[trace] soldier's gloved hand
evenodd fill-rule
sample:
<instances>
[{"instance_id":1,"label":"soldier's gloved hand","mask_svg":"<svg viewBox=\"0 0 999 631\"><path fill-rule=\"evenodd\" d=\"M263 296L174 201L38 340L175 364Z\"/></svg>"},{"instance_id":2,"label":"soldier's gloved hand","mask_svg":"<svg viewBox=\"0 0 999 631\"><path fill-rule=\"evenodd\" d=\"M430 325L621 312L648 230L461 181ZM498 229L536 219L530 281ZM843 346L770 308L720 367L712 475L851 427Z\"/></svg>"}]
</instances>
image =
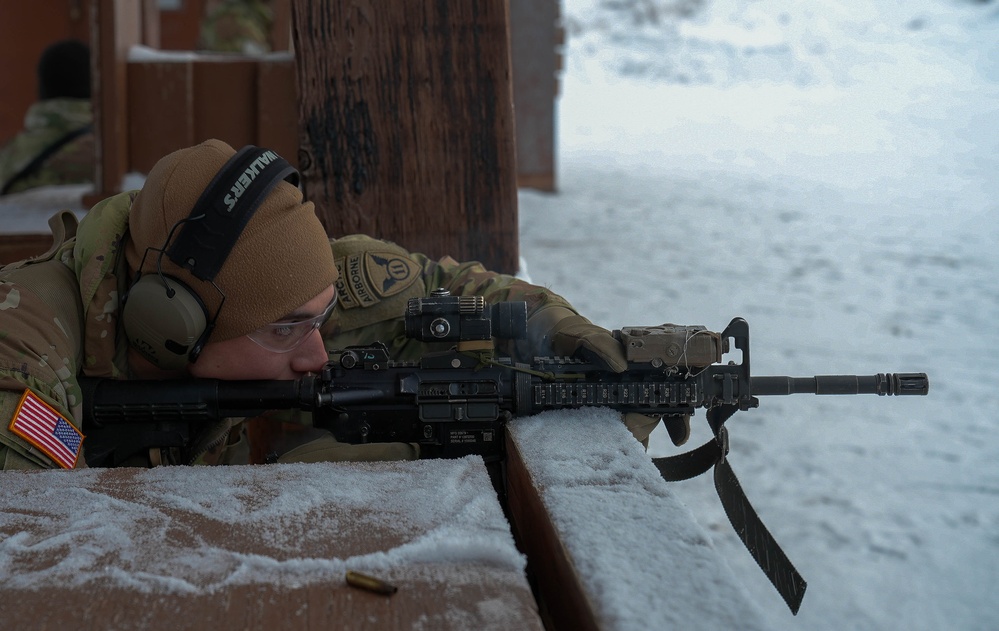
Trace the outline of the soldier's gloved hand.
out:
<instances>
[{"instance_id":1,"label":"soldier's gloved hand","mask_svg":"<svg viewBox=\"0 0 999 631\"><path fill-rule=\"evenodd\" d=\"M681 416L667 416L663 417L663 421L671 440L675 446L681 446L687 442L690 436L690 415L685 415Z\"/></svg>"},{"instance_id":2,"label":"soldier's gloved hand","mask_svg":"<svg viewBox=\"0 0 999 631\"><path fill-rule=\"evenodd\" d=\"M556 354L566 356L578 356L585 359L598 361L614 372L624 372L627 367L627 360L621 343L608 330L593 324L589 320L566 309L558 308L557 312L564 312L564 316L555 321L545 337L550 340L551 347Z\"/></svg>"},{"instance_id":3,"label":"soldier's gloved hand","mask_svg":"<svg viewBox=\"0 0 999 631\"><path fill-rule=\"evenodd\" d=\"M622 419L627 428L640 443L648 450L649 436L658 425L661 419L657 416L650 416L638 413L630 412L622 415Z\"/></svg>"},{"instance_id":4,"label":"soldier's gloved hand","mask_svg":"<svg viewBox=\"0 0 999 631\"><path fill-rule=\"evenodd\" d=\"M686 443L690 435L690 415L661 417L645 415L638 413L630 412L623 414L623 420L626 426L640 443L647 449L650 435L662 419L672 442L676 446L680 446Z\"/></svg>"}]
</instances>

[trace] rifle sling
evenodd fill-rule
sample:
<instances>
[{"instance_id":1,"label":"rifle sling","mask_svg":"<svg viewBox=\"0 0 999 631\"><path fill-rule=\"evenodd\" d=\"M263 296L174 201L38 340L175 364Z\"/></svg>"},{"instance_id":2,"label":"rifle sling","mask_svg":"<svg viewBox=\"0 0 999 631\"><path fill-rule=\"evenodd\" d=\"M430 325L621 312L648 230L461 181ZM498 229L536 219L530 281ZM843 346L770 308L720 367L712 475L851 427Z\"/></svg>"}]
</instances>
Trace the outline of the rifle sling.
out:
<instances>
[{"instance_id":1,"label":"rifle sling","mask_svg":"<svg viewBox=\"0 0 999 631\"><path fill-rule=\"evenodd\" d=\"M718 440L712 440L695 449L678 455L658 458L653 458L652 461L665 481L680 481L690 479L706 472L723 458L722 449Z\"/></svg>"},{"instance_id":2,"label":"rifle sling","mask_svg":"<svg viewBox=\"0 0 999 631\"><path fill-rule=\"evenodd\" d=\"M713 466L715 487L724 509L735 531L759 566L794 614L798 612L807 584L763 523L751 505L726 457L727 447L727 431L721 426L718 436L699 447L683 454L651 459L666 481L677 481L689 479L706 472Z\"/></svg>"},{"instance_id":3,"label":"rifle sling","mask_svg":"<svg viewBox=\"0 0 999 631\"><path fill-rule=\"evenodd\" d=\"M789 607L793 614L797 615L807 584L753 509L727 459L723 459L716 464L714 472L715 487L727 515L734 529L754 559Z\"/></svg>"}]
</instances>

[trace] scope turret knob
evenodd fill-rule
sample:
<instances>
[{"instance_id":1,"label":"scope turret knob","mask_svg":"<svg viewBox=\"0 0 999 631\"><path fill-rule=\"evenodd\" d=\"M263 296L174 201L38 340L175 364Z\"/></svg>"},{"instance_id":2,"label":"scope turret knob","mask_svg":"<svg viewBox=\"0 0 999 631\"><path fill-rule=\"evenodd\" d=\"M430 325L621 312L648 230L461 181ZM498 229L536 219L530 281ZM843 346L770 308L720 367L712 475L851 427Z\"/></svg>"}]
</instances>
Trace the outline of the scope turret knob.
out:
<instances>
[{"instance_id":1,"label":"scope turret knob","mask_svg":"<svg viewBox=\"0 0 999 631\"><path fill-rule=\"evenodd\" d=\"M430 323L430 331L433 336L437 338L445 338L450 334L451 328L450 322L445 318L437 318Z\"/></svg>"}]
</instances>

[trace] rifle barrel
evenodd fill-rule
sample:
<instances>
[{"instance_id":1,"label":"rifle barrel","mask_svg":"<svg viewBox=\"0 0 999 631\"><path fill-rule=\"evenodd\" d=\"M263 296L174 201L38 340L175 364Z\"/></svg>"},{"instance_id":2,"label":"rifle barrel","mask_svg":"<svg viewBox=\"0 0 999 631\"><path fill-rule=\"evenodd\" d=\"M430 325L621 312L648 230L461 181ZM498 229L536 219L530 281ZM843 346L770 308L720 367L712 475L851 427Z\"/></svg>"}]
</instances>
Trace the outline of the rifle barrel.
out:
<instances>
[{"instance_id":1,"label":"rifle barrel","mask_svg":"<svg viewBox=\"0 0 999 631\"><path fill-rule=\"evenodd\" d=\"M186 422L215 420L229 416L249 416L264 410L297 408L310 409L314 407L314 378L282 381L278 380L230 381L211 379L140 381L83 378L79 381L84 394L84 426L146 421L151 422Z\"/></svg>"},{"instance_id":2,"label":"rifle barrel","mask_svg":"<svg viewBox=\"0 0 999 631\"><path fill-rule=\"evenodd\" d=\"M928 394L929 382L926 373L880 373L875 375L866 376L858 375L831 375L807 377L769 376L751 378L751 393L755 396L800 394L838 395L875 394L880 396L923 395Z\"/></svg>"}]
</instances>

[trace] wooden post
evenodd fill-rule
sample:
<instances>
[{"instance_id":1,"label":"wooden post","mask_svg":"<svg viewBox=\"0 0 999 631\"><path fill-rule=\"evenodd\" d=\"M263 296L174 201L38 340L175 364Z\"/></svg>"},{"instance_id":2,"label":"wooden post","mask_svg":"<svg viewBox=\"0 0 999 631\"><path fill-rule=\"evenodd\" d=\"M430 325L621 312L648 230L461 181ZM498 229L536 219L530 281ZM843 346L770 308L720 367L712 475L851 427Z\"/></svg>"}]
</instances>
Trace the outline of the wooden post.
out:
<instances>
[{"instance_id":1,"label":"wooden post","mask_svg":"<svg viewBox=\"0 0 999 631\"><path fill-rule=\"evenodd\" d=\"M194 130L192 71L190 61L150 61L145 63L127 65L127 81L124 87L128 99L127 116L128 163L124 167L125 172L136 171L147 174L158 160L173 150L199 143Z\"/></svg>"},{"instance_id":2,"label":"wooden post","mask_svg":"<svg viewBox=\"0 0 999 631\"><path fill-rule=\"evenodd\" d=\"M296 167L298 163L298 104L294 57L286 52L281 54L272 54L258 64L257 93L257 124L256 132L257 144L274 150Z\"/></svg>"},{"instance_id":3,"label":"wooden post","mask_svg":"<svg viewBox=\"0 0 999 631\"><path fill-rule=\"evenodd\" d=\"M515 151L510 68L507 1L499 0L472 2L437 2L405 0L376 4L360 0L293 0L292 18L299 90L300 164L307 197L316 203L321 218L331 236L360 233L388 239L433 257L450 255L460 260L479 260L492 270L513 273L519 265Z\"/></svg>"},{"instance_id":4,"label":"wooden post","mask_svg":"<svg viewBox=\"0 0 999 631\"><path fill-rule=\"evenodd\" d=\"M518 185L549 192L556 191L556 168L555 106L559 87L558 73L561 67L561 51L563 32L559 24L559 0L509 0L513 79L513 95L515 107Z\"/></svg>"},{"instance_id":5,"label":"wooden post","mask_svg":"<svg viewBox=\"0 0 999 631\"><path fill-rule=\"evenodd\" d=\"M92 99L94 107L95 151L95 194L84 199L87 205L117 191L129 164L127 111L126 66L128 51L132 46L141 43L143 27L141 4L124 0L96 0L91 36L92 76Z\"/></svg>"}]
</instances>

